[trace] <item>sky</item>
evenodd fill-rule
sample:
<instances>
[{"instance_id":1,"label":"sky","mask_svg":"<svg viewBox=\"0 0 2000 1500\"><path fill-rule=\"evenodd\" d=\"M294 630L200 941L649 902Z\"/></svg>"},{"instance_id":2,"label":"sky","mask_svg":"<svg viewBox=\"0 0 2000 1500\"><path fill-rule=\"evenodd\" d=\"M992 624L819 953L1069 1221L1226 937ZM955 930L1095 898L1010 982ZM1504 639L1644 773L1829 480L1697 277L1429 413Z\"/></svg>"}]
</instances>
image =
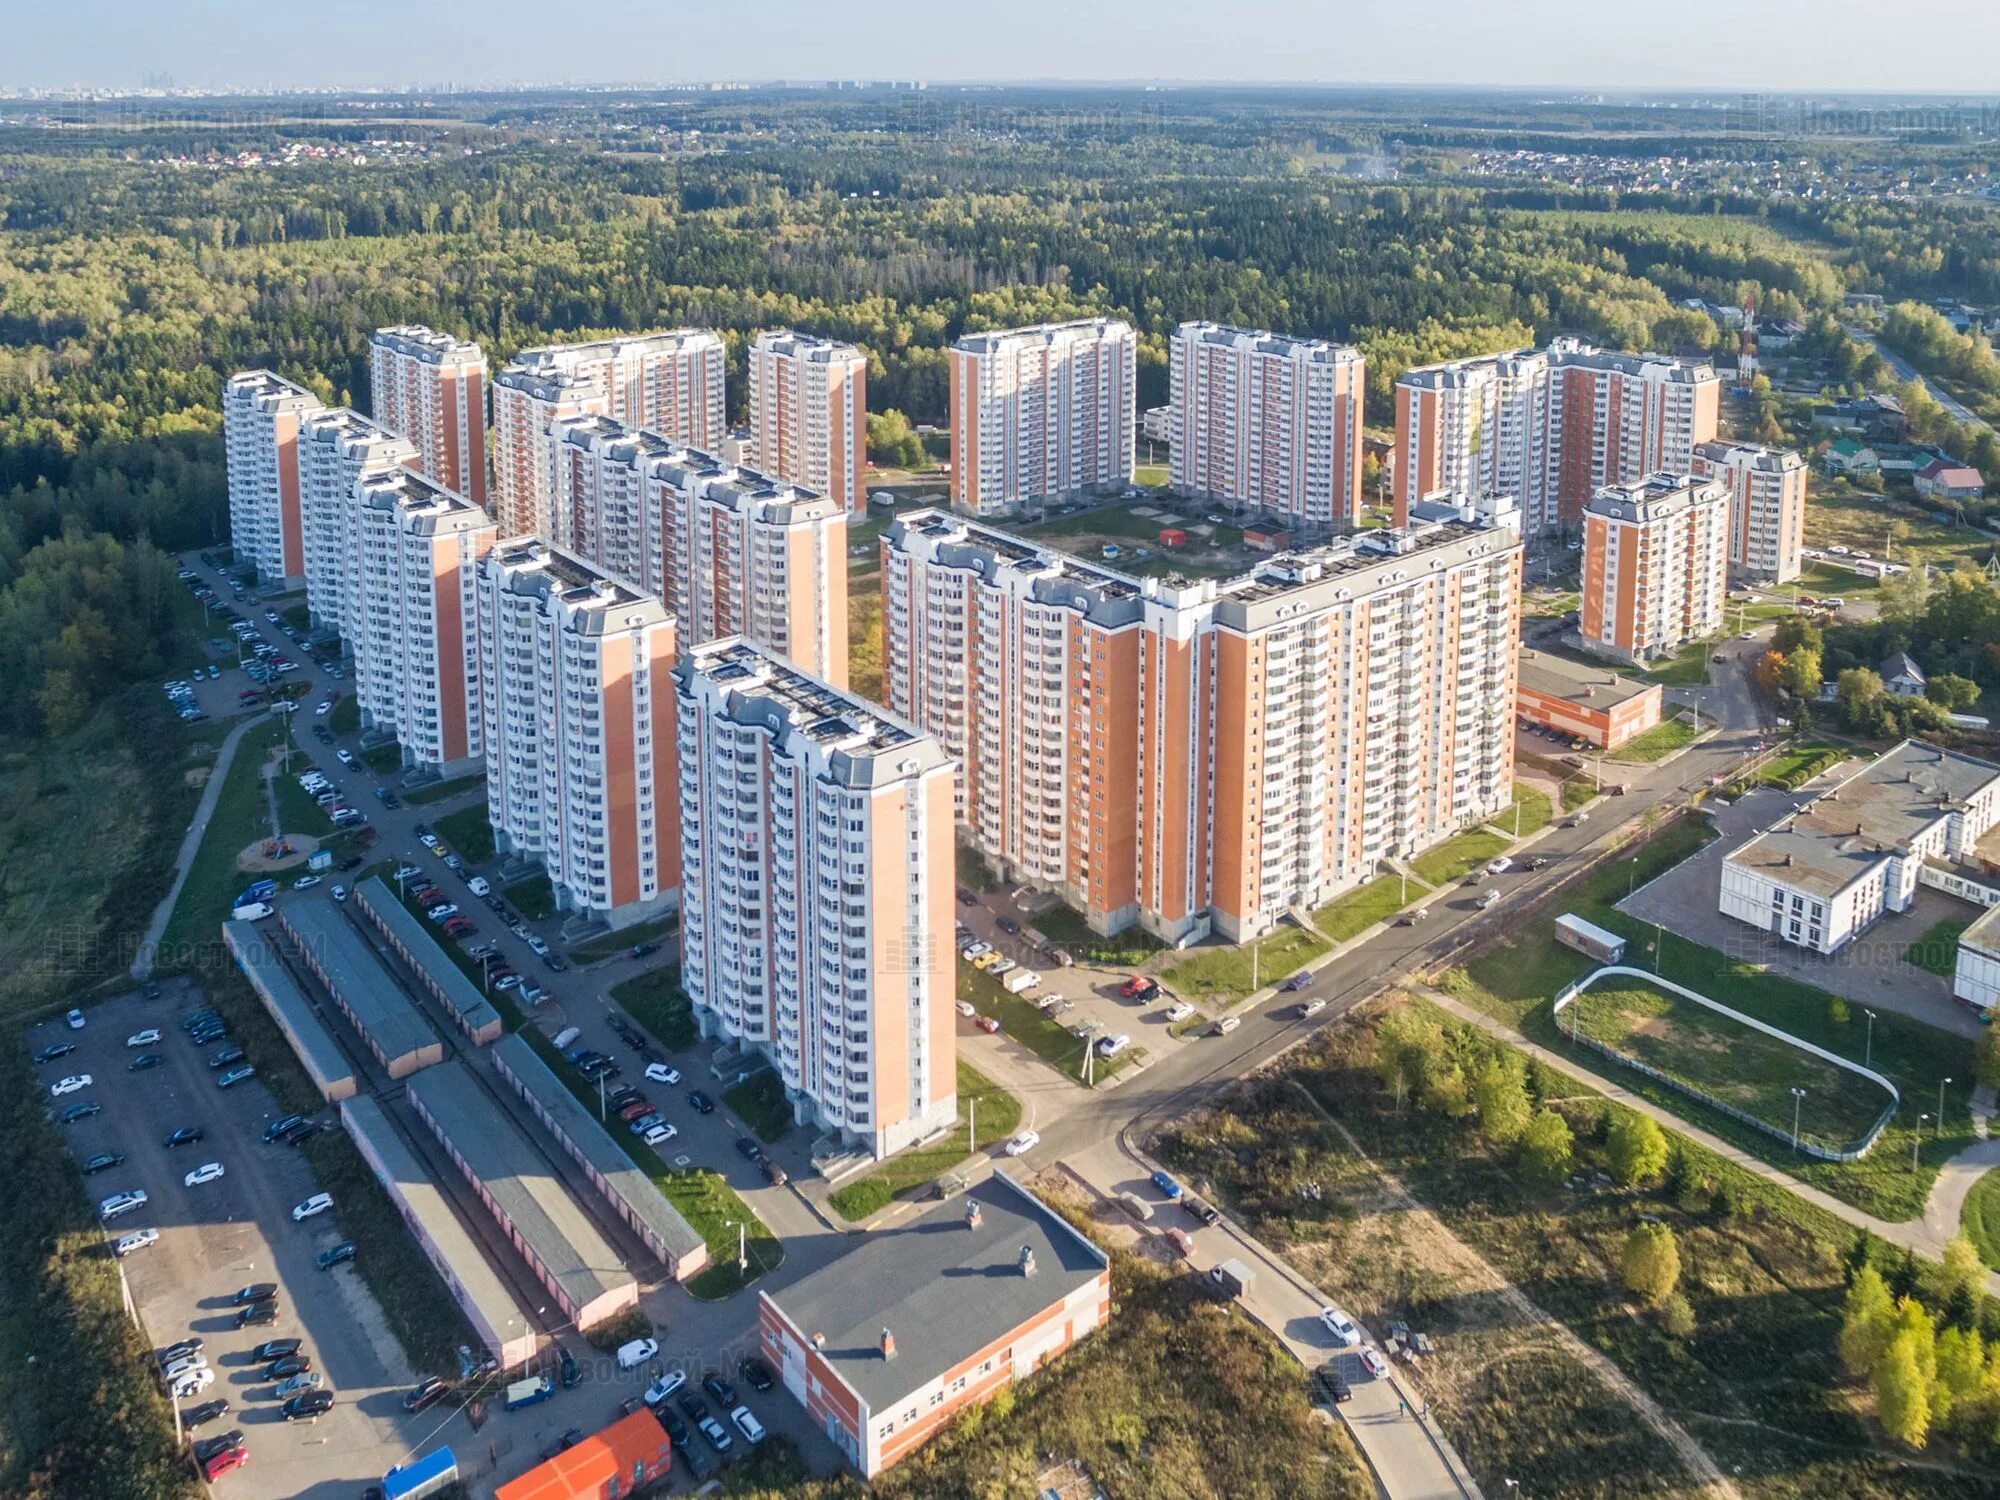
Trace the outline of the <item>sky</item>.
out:
<instances>
[{"instance_id":1,"label":"sky","mask_svg":"<svg viewBox=\"0 0 2000 1500\"><path fill-rule=\"evenodd\" d=\"M2000 2L1987 0L1731 0L1677 0L1665 5L1616 0L1179 0L845 0L596 0L568 7L551 0L279 0L261 5L202 0L8 0L0 9L0 87L133 87L164 74L180 87L337 87L452 83L474 85L897 77L941 81L1142 80L1501 85L1570 91L1631 89L2000 94Z\"/></svg>"}]
</instances>

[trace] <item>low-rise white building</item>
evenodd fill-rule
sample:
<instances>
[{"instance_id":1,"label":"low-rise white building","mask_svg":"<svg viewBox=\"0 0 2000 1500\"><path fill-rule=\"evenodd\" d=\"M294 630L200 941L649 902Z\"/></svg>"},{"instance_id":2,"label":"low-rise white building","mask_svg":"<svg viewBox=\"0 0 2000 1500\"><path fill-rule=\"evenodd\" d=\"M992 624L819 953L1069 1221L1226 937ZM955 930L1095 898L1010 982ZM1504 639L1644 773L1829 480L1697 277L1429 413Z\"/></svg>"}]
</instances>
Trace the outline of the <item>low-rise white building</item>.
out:
<instances>
[{"instance_id":1,"label":"low-rise white building","mask_svg":"<svg viewBox=\"0 0 2000 1500\"><path fill-rule=\"evenodd\" d=\"M1990 907L1961 934L1953 979L1953 995L1982 1013L2000 1004L2000 906Z\"/></svg>"}]
</instances>

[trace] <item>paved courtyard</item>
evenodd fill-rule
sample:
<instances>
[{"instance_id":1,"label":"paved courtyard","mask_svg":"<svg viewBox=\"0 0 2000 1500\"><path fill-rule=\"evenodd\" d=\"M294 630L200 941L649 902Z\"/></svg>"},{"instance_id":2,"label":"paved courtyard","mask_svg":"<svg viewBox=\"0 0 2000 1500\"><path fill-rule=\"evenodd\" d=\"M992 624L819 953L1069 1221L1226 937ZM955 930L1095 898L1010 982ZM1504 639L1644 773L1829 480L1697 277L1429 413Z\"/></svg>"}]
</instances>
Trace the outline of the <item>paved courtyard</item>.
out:
<instances>
[{"instance_id":1,"label":"paved courtyard","mask_svg":"<svg viewBox=\"0 0 2000 1500\"><path fill-rule=\"evenodd\" d=\"M1728 854L1807 799L1808 792L1764 791L1751 792L1732 804L1711 804L1711 820L1722 836L1699 853L1620 902L1620 909L1637 920L1658 924L1686 938L1713 947L1730 958L1808 983L1860 1005L1894 1011L1961 1035L1977 1036L1981 1024L1965 1005L1951 998L1950 981L1904 962L1902 954L1938 921L1970 919L1976 908L1923 886L1909 911L1885 915L1833 955L1822 955L1793 945L1722 914L1719 908L1721 867Z\"/></svg>"}]
</instances>

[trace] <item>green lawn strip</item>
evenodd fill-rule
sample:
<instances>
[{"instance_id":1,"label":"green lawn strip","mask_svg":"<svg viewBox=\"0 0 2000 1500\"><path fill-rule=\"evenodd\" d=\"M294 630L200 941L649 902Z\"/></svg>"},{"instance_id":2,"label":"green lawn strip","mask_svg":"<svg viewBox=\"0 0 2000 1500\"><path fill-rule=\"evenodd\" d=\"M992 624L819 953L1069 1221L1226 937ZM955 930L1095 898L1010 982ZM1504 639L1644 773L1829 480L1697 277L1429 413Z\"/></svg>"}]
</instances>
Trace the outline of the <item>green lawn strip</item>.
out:
<instances>
[{"instance_id":1,"label":"green lawn strip","mask_svg":"<svg viewBox=\"0 0 2000 1500\"><path fill-rule=\"evenodd\" d=\"M1035 915L1027 924L1051 943L1062 948L1078 961L1111 966L1138 966L1164 950L1166 945L1150 934L1135 926L1111 936L1101 935L1092 930L1081 915L1066 905L1054 905Z\"/></svg>"},{"instance_id":2,"label":"green lawn strip","mask_svg":"<svg viewBox=\"0 0 2000 1500\"><path fill-rule=\"evenodd\" d=\"M1413 871L1433 887L1440 887L1461 879L1506 851L1512 842L1507 836L1487 830L1476 830L1450 838L1411 861Z\"/></svg>"},{"instance_id":3,"label":"green lawn strip","mask_svg":"<svg viewBox=\"0 0 2000 1500\"><path fill-rule=\"evenodd\" d=\"M1960 1225L1978 1250L1983 1261L1991 1269L2000 1270L2000 1168L1986 1172L1976 1181L1965 1202Z\"/></svg>"},{"instance_id":4,"label":"green lawn strip","mask_svg":"<svg viewBox=\"0 0 2000 1500\"><path fill-rule=\"evenodd\" d=\"M1576 777L1562 782L1562 806L1565 813L1572 812L1595 800L1601 794L1589 778Z\"/></svg>"},{"instance_id":5,"label":"green lawn strip","mask_svg":"<svg viewBox=\"0 0 2000 1500\"><path fill-rule=\"evenodd\" d=\"M433 831L469 864L481 864L494 855L494 840L486 802L482 802L438 817L432 823Z\"/></svg>"},{"instance_id":6,"label":"green lawn strip","mask_svg":"<svg viewBox=\"0 0 2000 1500\"><path fill-rule=\"evenodd\" d=\"M324 842L334 832L334 826L326 810L298 783L298 776L303 773L303 759L295 754L291 759L291 770L288 775L281 766L274 782L281 829L286 834L308 835Z\"/></svg>"},{"instance_id":7,"label":"green lawn strip","mask_svg":"<svg viewBox=\"0 0 2000 1500\"><path fill-rule=\"evenodd\" d=\"M1606 758L1613 761L1628 763L1654 763L1692 743L1698 731L1683 716L1663 719L1655 726L1621 745Z\"/></svg>"},{"instance_id":8,"label":"green lawn strip","mask_svg":"<svg viewBox=\"0 0 2000 1500\"><path fill-rule=\"evenodd\" d=\"M683 1051L695 1045L699 1035L690 1003L680 988L677 968L665 967L642 972L611 987L610 996L669 1051Z\"/></svg>"},{"instance_id":9,"label":"green lawn strip","mask_svg":"<svg viewBox=\"0 0 2000 1500\"><path fill-rule=\"evenodd\" d=\"M1951 978L1955 972L1959 940L1970 924L1969 920L1948 919L1935 923L1904 950L1902 957L1905 962L1940 977Z\"/></svg>"},{"instance_id":10,"label":"green lawn strip","mask_svg":"<svg viewBox=\"0 0 2000 1500\"><path fill-rule=\"evenodd\" d=\"M394 740L386 743L365 748L359 752L358 759L369 770L377 775L385 775L401 770L403 763L401 747Z\"/></svg>"},{"instance_id":11,"label":"green lawn strip","mask_svg":"<svg viewBox=\"0 0 2000 1500\"><path fill-rule=\"evenodd\" d=\"M476 790L484 785L484 775L471 775L422 785L403 793L404 800L411 805L426 805L450 799Z\"/></svg>"},{"instance_id":12,"label":"green lawn strip","mask_svg":"<svg viewBox=\"0 0 2000 1500\"><path fill-rule=\"evenodd\" d=\"M1578 997L1566 1013L1578 1034L1612 1047L1780 1130L1790 1129L1796 1115L1801 1138L1838 1151L1857 1145L1890 1101L1884 1089L1859 1075L1650 983L1623 978L1601 982ZM1795 1101L1792 1089L1804 1088L1804 1097Z\"/></svg>"},{"instance_id":13,"label":"green lawn strip","mask_svg":"<svg viewBox=\"0 0 2000 1500\"><path fill-rule=\"evenodd\" d=\"M678 924L678 916L668 915L649 922L644 922L603 934L569 950L571 960L578 963L589 963L626 954L633 947L643 943L656 942L674 932Z\"/></svg>"},{"instance_id":14,"label":"green lawn strip","mask_svg":"<svg viewBox=\"0 0 2000 1500\"><path fill-rule=\"evenodd\" d=\"M792 1110L781 1079L774 1069L766 1068L726 1090L721 1099L762 1142L773 1143L789 1135L793 1128Z\"/></svg>"},{"instance_id":15,"label":"green lawn strip","mask_svg":"<svg viewBox=\"0 0 2000 1500\"><path fill-rule=\"evenodd\" d=\"M752 1283L766 1271L775 1270L785 1260L782 1244L723 1178L708 1169L677 1169L669 1166L654 1149L627 1135L618 1136L621 1145L707 1244L712 1264L685 1283L690 1293L706 1300L718 1300ZM578 1100L594 1112L599 1103L597 1087L583 1079L536 1027L522 1030L534 1050ZM739 1272L739 1243L743 1244L748 1262L748 1273ZM739 1237L739 1226L747 1226L747 1234Z\"/></svg>"},{"instance_id":16,"label":"green lawn strip","mask_svg":"<svg viewBox=\"0 0 2000 1500\"><path fill-rule=\"evenodd\" d=\"M1021 1116L1020 1101L962 1060L957 1063L958 1121L936 1141L898 1153L876 1170L843 1185L828 1199L835 1210L852 1222L864 1220L898 1197L908 1196L969 1159L976 1145L989 1151L1017 1131ZM977 1136L969 1139L969 1130L976 1130Z\"/></svg>"},{"instance_id":17,"label":"green lawn strip","mask_svg":"<svg viewBox=\"0 0 2000 1500\"><path fill-rule=\"evenodd\" d=\"M1028 1002L1007 992L997 980L967 962L958 962L957 996L973 1003L980 1013L997 1018L1003 1032L1081 1084L1084 1049L1096 1040L1087 1041ZM1130 1047L1113 1059L1098 1058L1093 1067L1093 1079L1099 1083L1131 1064L1133 1053Z\"/></svg>"},{"instance_id":18,"label":"green lawn strip","mask_svg":"<svg viewBox=\"0 0 2000 1500\"><path fill-rule=\"evenodd\" d=\"M1328 938L1337 943L1348 941L1379 922L1387 920L1402 908L1406 898L1415 899L1430 889L1421 881L1405 882L1399 875L1385 875L1370 881L1318 909L1313 915L1313 925Z\"/></svg>"},{"instance_id":19,"label":"green lawn strip","mask_svg":"<svg viewBox=\"0 0 2000 1500\"><path fill-rule=\"evenodd\" d=\"M1760 784L1792 791L1845 759L1848 753L1843 747L1820 744L1807 744L1792 747L1778 753L1763 765L1755 779Z\"/></svg>"},{"instance_id":20,"label":"green lawn strip","mask_svg":"<svg viewBox=\"0 0 2000 1500\"><path fill-rule=\"evenodd\" d=\"M961 845L955 850L955 875L957 883L977 893L985 894L999 887L999 878L984 858L976 851Z\"/></svg>"},{"instance_id":21,"label":"green lawn strip","mask_svg":"<svg viewBox=\"0 0 2000 1500\"><path fill-rule=\"evenodd\" d=\"M360 711L358 697L351 691L341 697L330 711L327 720L328 729L337 736L352 734L360 729Z\"/></svg>"},{"instance_id":22,"label":"green lawn strip","mask_svg":"<svg viewBox=\"0 0 2000 1500\"><path fill-rule=\"evenodd\" d=\"M1512 809L1489 820L1489 827L1514 839L1529 837L1547 826L1553 820L1553 810L1547 795L1534 787L1517 781L1512 792Z\"/></svg>"},{"instance_id":23,"label":"green lawn strip","mask_svg":"<svg viewBox=\"0 0 2000 1500\"><path fill-rule=\"evenodd\" d=\"M177 954L214 939L235 898L254 877L239 871L236 858L248 845L270 835L268 808L261 774L268 752L285 739L286 727L280 722L259 723L244 732L162 938L162 953Z\"/></svg>"},{"instance_id":24,"label":"green lawn strip","mask_svg":"<svg viewBox=\"0 0 2000 1500\"><path fill-rule=\"evenodd\" d=\"M303 634L311 630L310 607L305 603L298 603L279 612L282 623L291 626L294 630Z\"/></svg>"},{"instance_id":25,"label":"green lawn strip","mask_svg":"<svg viewBox=\"0 0 2000 1500\"><path fill-rule=\"evenodd\" d=\"M1332 944L1297 927L1285 926L1251 944L1199 948L1160 975L1162 982L1185 999L1219 1001L1225 1006L1241 1000L1260 988L1274 984L1330 950Z\"/></svg>"},{"instance_id":26,"label":"green lawn strip","mask_svg":"<svg viewBox=\"0 0 2000 1500\"><path fill-rule=\"evenodd\" d=\"M547 874L539 873L505 887L505 897L527 920L543 920L554 915L555 907L552 885Z\"/></svg>"},{"instance_id":27,"label":"green lawn strip","mask_svg":"<svg viewBox=\"0 0 2000 1500\"><path fill-rule=\"evenodd\" d=\"M1895 1222L1918 1216L1939 1164L1973 1140L1970 1124L1971 1041L1883 1009L1877 1013L1870 1045L1864 1010L1810 986L1759 969L1667 932L1662 972L1666 978L1852 1061L1864 1061L1898 1084L1903 1106L1866 1157L1855 1163L1826 1163L1795 1157L1786 1141L1774 1139L1562 1038L1550 1014L1554 994L1595 964L1554 940L1553 918L1566 910L1628 938L1627 964L1651 968L1656 929L1617 912L1612 903L1694 852L1712 836L1704 826L1681 819L1626 857L1614 859L1571 888L1565 900L1521 926L1512 936L1440 978L1446 992L1517 1027L1523 1034L1848 1203ZM1941 1078L1959 1080L1945 1090L1947 1114L1941 1136L1935 1119ZM1919 1166L1910 1168L1914 1145Z\"/></svg>"},{"instance_id":28,"label":"green lawn strip","mask_svg":"<svg viewBox=\"0 0 2000 1500\"><path fill-rule=\"evenodd\" d=\"M1712 642L1703 641L1691 643L1683 647L1672 657L1654 664L1639 674L1650 680L1668 686L1696 686L1707 682L1709 659L1715 649Z\"/></svg>"}]
</instances>

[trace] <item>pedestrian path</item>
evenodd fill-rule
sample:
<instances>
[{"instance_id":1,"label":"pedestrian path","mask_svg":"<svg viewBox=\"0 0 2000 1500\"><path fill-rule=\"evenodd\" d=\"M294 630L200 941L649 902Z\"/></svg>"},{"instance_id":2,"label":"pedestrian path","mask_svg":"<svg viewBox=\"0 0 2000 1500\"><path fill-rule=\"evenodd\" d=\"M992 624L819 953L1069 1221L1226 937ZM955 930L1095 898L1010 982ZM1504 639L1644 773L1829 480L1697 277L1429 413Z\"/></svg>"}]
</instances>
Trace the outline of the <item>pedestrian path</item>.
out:
<instances>
[{"instance_id":1,"label":"pedestrian path","mask_svg":"<svg viewBox=\"0 0 2000 1500\"><path fill-rule=\"evenodd\" d=\"M170 920L233 761L240 740L253 724L262 722L261 717L252 717L233 726L222 740L194 816L177 853L175 875L168 891L156 908L142 937L130 972L134 979L143 981L151 975L157 958L159 945Z\"/></svg>"}]
</instances>

